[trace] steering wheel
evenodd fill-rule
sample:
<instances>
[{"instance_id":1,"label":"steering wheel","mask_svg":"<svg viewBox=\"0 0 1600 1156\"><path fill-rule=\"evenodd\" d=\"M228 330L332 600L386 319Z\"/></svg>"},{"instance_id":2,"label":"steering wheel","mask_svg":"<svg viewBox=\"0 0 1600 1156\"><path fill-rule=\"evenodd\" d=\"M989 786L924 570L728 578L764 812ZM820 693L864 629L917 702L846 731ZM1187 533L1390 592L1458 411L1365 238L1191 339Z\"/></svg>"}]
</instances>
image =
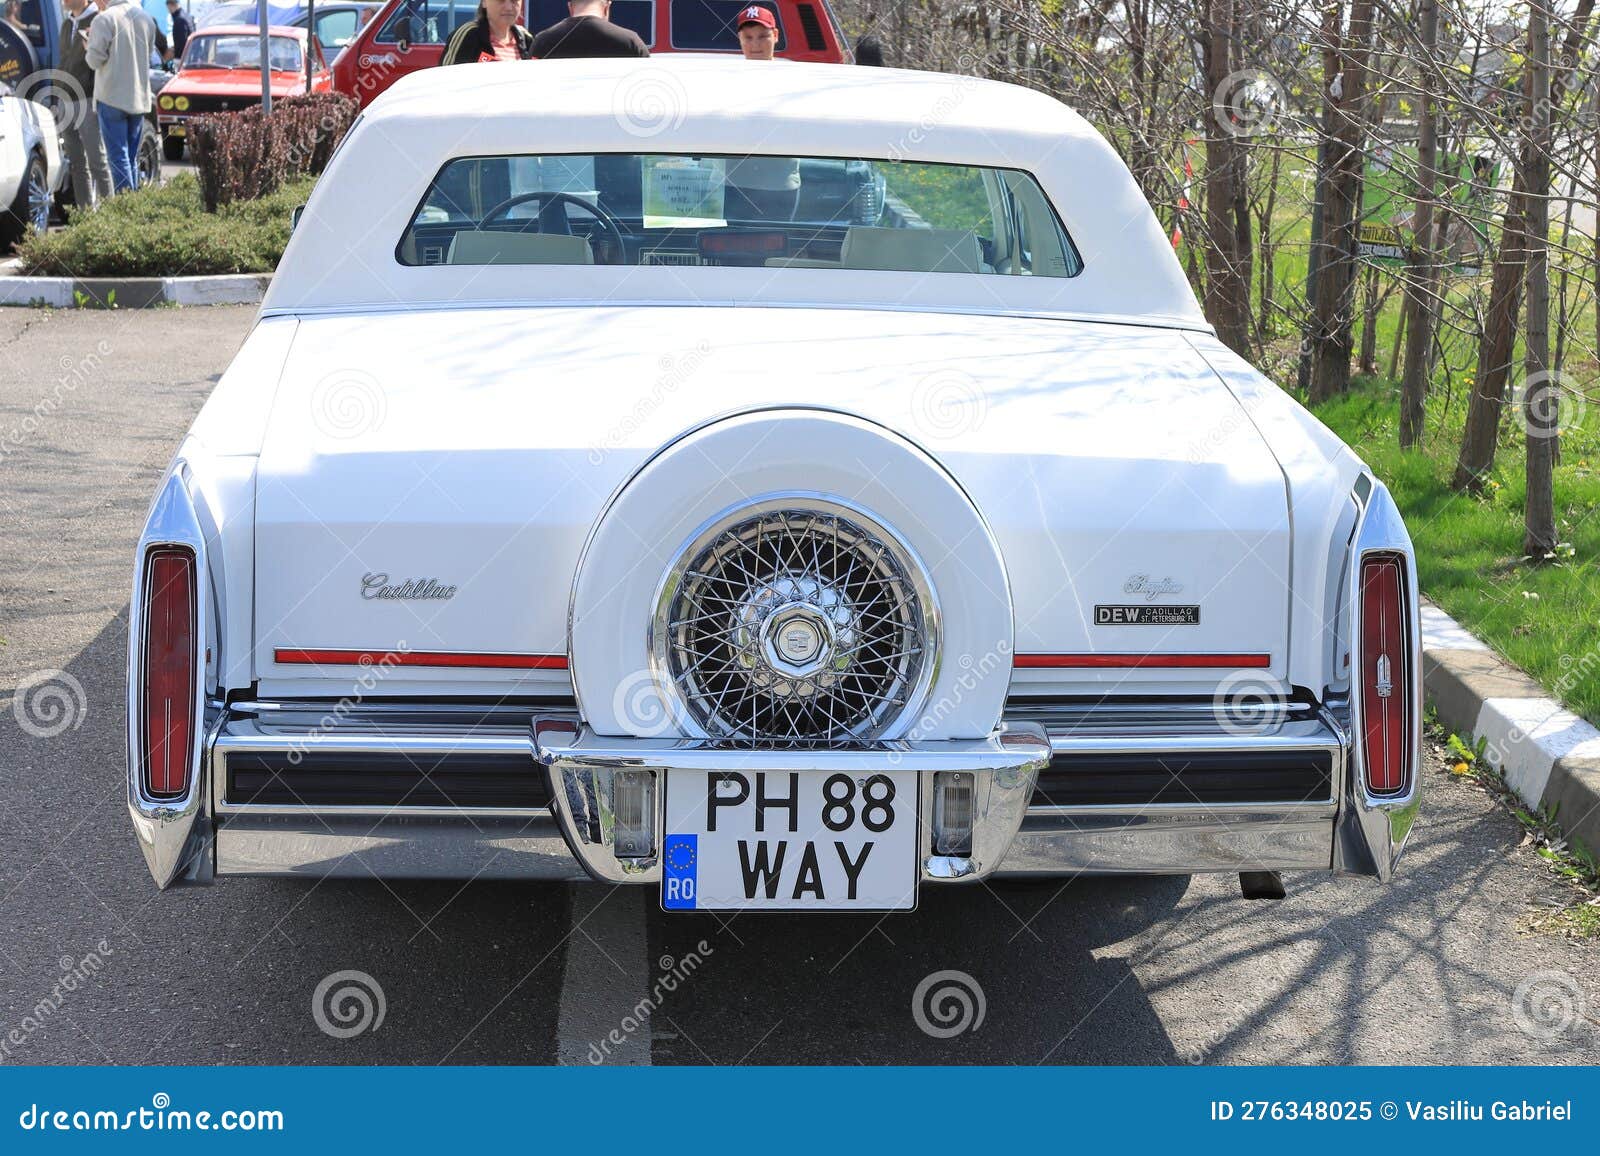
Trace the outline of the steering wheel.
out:
<instances>
[{"instance_id":1,"label":"steering wheel","mask_svg":"<svg viewBox=\"0 0 1600 1156\"><path fill-rule=\"evenodd\" d=\"M619 264L625 259L626 252L622 226L612 214L597 203L591 203L575 195L563 192L534 191L510 197L492 208L473 228L480 231L493 220L502 217L512 209L523 204L538 201L540 207L539 216L530 218L517 232L528 232L531 224L534 232L546 232L543 226L546 211L565 204L572 204L591 214L614 242ZM570 228L561 228L560 232L570 234ZM565 213L561 220L565 225Z\"/></svg>"}]
</instances>

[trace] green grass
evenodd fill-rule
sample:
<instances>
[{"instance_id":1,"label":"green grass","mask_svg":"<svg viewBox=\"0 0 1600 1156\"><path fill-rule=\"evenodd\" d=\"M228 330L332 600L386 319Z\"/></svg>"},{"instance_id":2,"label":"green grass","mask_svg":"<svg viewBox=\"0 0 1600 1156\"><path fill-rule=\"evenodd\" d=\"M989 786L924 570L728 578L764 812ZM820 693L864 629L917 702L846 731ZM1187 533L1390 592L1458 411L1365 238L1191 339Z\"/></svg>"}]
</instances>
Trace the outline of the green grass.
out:
<instances>
[{"instance_id":1,"label":"green grass","mask_svg":"<svg viewBox=\"0 0 1600 1156\"><path fill-rule=\"evenodd\" d=\"M1376 376L1358 377L1350 394L1317 407L1316 414L1360 454L1393 491L1415 543L1423 593L1536 679L1569 707L1600 725L1600 519L1593 516L1600 505L1600 366L1596 363L1592 264L1573 257L1567 293L1570 336L1563 372L1593 403L1569 397L1576 420L1560 439L1561 459L1554 474L1560 556L1540 561L1523 558L1524 434L1511 404L1507 406L1490 483L1482 498L1457 493L1450 488L1477 361L1477 334L1466 331L1474 297L1486 300L1490 269L1449 278L1447 293L1458 314L1440 336L1441 353L1431 379L1424 444L1419 451L1398 450L1399 384L1386 376L1399 330L1402 294L1393 291L1376 317ZM1285 161L1273 220L1275 295L1282 301L1303 299L1310 236L1308 167L1303 158ZM1293 393L1299 335L1291 317L1270 318L1265 353L1255 361ZM1358 288L1355 338L1358 351L1363 324ZM1380 266L1380 286L1396 277L1399 270ZM1520 333L1512 384L1522 378ZM1590 242L1574 235L1571 244L1583 254ZM1559 213L1552 222L1552 245L1559 241ZM1558 302L1552 300L1552 346ZM1552 299L1558 285L1552 268Z\"/></svg>"},{"instance_id":2,"label":"green grass","mask_svg":"<svg viewBox=\"0 0 1600 1156\"><path fill-rule=\"evenodd\" d=\"M227 206L214 215L203 212L198 183L192 174L180 173L165 185L119 194L91 213L73 209L66 229L26 240L19 251L26 274L53 276L166 276L273 271L287 243L292 209L307 199L315 179L299 178L268 197Z\"/></svg>"},{"instance_id":3,"label":"green grass","mask_svg":"<svg viewBox=\"0 0 1600 1156\"><path fill-rule=\"evenodd\" d=\"M1482 498L1450 489L1465 409L1462 387L1449 414L1441 393L1430 399L1428 434L1420 451L1398 449L1398 389L1385 379L1360 379L1350 394L1320 406L1315 413L1361 455L1394 493L1414 541L1423 593L1544 685L1572 709L1600 724L1600 554L1600 445L1599 415L1585 413L1581 422L1561 438L1561 461L1554 472L1558 528L1563 546L1554 560L1536 561L1523 556L1524 459L1521 427L1511 419L1503 431L1494 471Z\"/></svg>"}]
</instances>

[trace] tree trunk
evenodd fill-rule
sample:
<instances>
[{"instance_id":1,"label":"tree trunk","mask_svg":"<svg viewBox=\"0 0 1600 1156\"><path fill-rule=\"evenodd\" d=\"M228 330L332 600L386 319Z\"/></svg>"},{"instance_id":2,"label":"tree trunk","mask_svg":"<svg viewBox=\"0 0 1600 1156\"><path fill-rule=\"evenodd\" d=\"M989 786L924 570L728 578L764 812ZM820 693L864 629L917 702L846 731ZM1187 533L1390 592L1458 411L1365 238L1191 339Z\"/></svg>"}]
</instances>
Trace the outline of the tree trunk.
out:
<instances>
[{"instance_id":1,"label":"tree trunk","mask_svg":"<svg viewBox=\"0 0 1600 1156\"><path fill-rule=\"evenodd\" d=\"M1514 353L1515 329L1525 277L1528 198L1530 189L1540 197L1548 195L1548 179L1543 186L1528 184L1528 173L1535 161L1526 139L1521 146L1512 187L1502 222L1501 244L1495 260L1484 330L1480 341L1475 383L1471 394L1462 446L1452 484L1455 489L1478 491L1493 466L1505 388ZM1576 61L1583 51L1595 0L1579 0L1570 20L1562 54L1563 62ZM1549 81L1548 98L1544 103L1546 111L1562 102L1571 70L1565 67L1557 77ZM1535 111L1531 89L1534 69L1527 68L1524 77L1525 115L1531 125Z\"/></svg>"},{"instance_id":2,"label":"tree trunk","mask_svg":"<svg viewBox=\"0 0 1600 1156\"><path fill-rule=\"evenodd\" d=\"M1530 158L1526 220L1527 278L1527 328L1523 401L1527 433L1525 525L1524 552L1538 561L1553 553L1556 543L1553 492L1553 460L1560 396L1550 374L1548 232L1551 126L1551 80L1548 0L1530 0L1528 67L1532 76L1527 148Z\"/></svg>"},{"instance_id":3,"label":"tree trunk","mask_svg":"<svg viewBox=\"0 0 1600 1156\"><path fill-rule=\"evenodd\" d=\"M1373 26L1373 0L1352 0L1348 30L1340 30L1341 1L1328 6L1324 27L1324 72L1325 126L1329 142L1327 171L1324 177L1323 214L1312 332L1311 400L1314 404L1348 389L1351 365L1357 222L1364 150L1365 80Z\"/></svg>"},{"instance_id":4,"label":"tree trunk","mask_svg":"<svg viewBox=\"0 0 1600 1156\"><path fill-rule=\"evenodd\" d=\"M1205 236L1206 277L1204 303L1206 317L1216 329L1219 340L1242 356L1249 356L1249 219L1241 231L1236 213L1243 202L1243 148L1225 103L1215 98L1206 106ZM1202 53L1208 91L1214 95L1226 91L1232 68L1235 23L1235 0L1205 0L1202 29Z\"/></svg>"},{"instance_id":5,"label":"tree trunk","mask_svg":"<svg viewBox=\"0 0 1600 1156\"><path fill-rule=\"evenodd\" d=\"M1401 392L1400 447L1414 448L1423 437L1432 339L1433 297L1437 285L1434 234L1434 205L1437 159L1437 123L1434 97L1438 15L1437 0L1420 0L1419 21L1425 59L1420 70L1421 92L1418 134L1417 189L1413 234L1405 280L1405 310L1408 332Z\"/></svg>"},{"instance_id":6,"label":"tree trunk","mask_svg":"<svg viewBox=\"0 0 1600 1156\"><path fill-rule=\"evenodd\" d=\"M1272 331L1272 306L1275 289L1275 258L1276 246L1272 231L1281 166L1282 149L1273 148L1265 202L1259 225L1258 253L1260 264L1258 323L1265 340L1270 338Z\"/></svg>"},{"instance_id":7,"label":"tree trunk","mask_svg":"<svg viewBox=\"0 0 1600 1156\"><path fill-rule=\"evenodd\" d=\"M1457 490L1479 491L1494 462L1503 398L1512 358L1526 257L1525 253L1526 169L1519 163L1503 217L1500 246L1494 262L1491 288L1460 454L1452 483Z\"/></svg>"},{"instance_id":8,"label":"tree trunk","mask_svg":"<svg viewBox=\"0 0 1600 1156\"><path fill-rule=\"evenodd\" d=\"M1367 375L1376 375L1376 356L1377 350L1376 327L1380 306L1378 287L1378 271L1376 265L1368 264L1363 271L1363 327L1358 360L1360 373Z\"/></svg>"}]
</instances>

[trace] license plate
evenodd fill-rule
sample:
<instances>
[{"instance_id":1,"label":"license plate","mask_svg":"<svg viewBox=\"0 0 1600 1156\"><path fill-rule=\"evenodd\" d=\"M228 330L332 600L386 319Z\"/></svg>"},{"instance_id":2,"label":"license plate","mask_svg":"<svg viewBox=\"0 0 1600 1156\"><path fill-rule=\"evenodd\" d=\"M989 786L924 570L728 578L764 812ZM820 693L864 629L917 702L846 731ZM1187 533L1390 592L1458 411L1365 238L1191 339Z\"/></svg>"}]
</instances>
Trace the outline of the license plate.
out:
<instances>
[{"instance_id":1,"label":"license plate","mask_svg":"<svg viewBox=\"0 0 1600 1156\"><path fill-rule=\"evenodd\" d=\"M719 910L903 910L915 907L918 875L918 775L913 769L867 773L674 770L667 772L665 833L662 852L662 907L668 911Z\"/></svg>"},{"instance_id":2,"label":"license plate","mask_svg":"<svg viewBox=\"0 0 1600 1156\"><path fill-rule=\"evenodd\" d=\"M166 131L170 136L182 137L186 135L186 126L181 124L177 124L168 127Z\"/></svg>"}]
</instances>

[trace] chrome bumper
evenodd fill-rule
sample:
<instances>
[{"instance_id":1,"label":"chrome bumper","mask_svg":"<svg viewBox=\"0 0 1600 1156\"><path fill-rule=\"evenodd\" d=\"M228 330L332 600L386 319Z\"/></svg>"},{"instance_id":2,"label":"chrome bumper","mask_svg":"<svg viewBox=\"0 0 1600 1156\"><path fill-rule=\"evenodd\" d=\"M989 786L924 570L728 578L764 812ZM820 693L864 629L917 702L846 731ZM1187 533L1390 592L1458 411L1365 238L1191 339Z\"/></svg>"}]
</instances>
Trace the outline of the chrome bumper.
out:
<instances>
[{"instance_id":1,"label":"chrome bumper","mask_svg":"<svg viewBox=\"0 0 1600 1156\"><path fill-rule=\"evenodd\" d=\"M586 727L566 719L540 718L533 725L536 758L550 770L554 809L570 847L596 879L607 882L659 884L661 875L658 853L666 834L659 782L672 770L826 773L844 772L857 777L890 770L917 770L922 781L919 827L920 878L924 881L979 880L993 873L1007 852L1028 809L1038 772L1049 764L1053 752L1045 730L1034 722L1003 724L985 740L898 742L867 750L729 750L709 747L695 740L641 740L597 736ZM968 855L938 854L934 844L934 777L944 771L972 774L973 811ZM613 805L619 776L643 775L645 804L653 813L654 836L646 849L627 848L615 837L611 821L618 809Z\"/></svg>"},{"instance_id":2,"label":"chrome bumper","mask_svg":"<svg viewBox=\"0 0 1600 1156\"><path fill-rule=\"evenodd\" d=\"M762 759L793 769L834 760L879 760L904 769L976 771L987 788L969 857L935 856L925 837L922 876L929 884L1001 876L1152 873L1305 869L1388 877L1394 860L1352 854L1371 805L1350 781L1349 733L1334 710L1305 708L1264 716L1249 728L1220 727L1203 704L1069 709L1018 705L989 740L859 752L729 752L676 743L608 739L590 734L569 708L370 705L341 712L329 703L243 703L226 708L209 741L198 826L211 844L178 882L207 883L216 875L577 880L651 883L660 877L652 856L618 856L602 820L609 776L621 767L649 771ZM1315 790L1252 785L1281 782L1258 769L1303 765L1319 768ZM1109 784L1112 796L1132 782L1160 786L1152 801L1092 800ZM1407 827L1417 810L1414 796L1394 801L1387 821ZM933 792L924 790L924 830Z\"/></svg>"}]
</instances>

